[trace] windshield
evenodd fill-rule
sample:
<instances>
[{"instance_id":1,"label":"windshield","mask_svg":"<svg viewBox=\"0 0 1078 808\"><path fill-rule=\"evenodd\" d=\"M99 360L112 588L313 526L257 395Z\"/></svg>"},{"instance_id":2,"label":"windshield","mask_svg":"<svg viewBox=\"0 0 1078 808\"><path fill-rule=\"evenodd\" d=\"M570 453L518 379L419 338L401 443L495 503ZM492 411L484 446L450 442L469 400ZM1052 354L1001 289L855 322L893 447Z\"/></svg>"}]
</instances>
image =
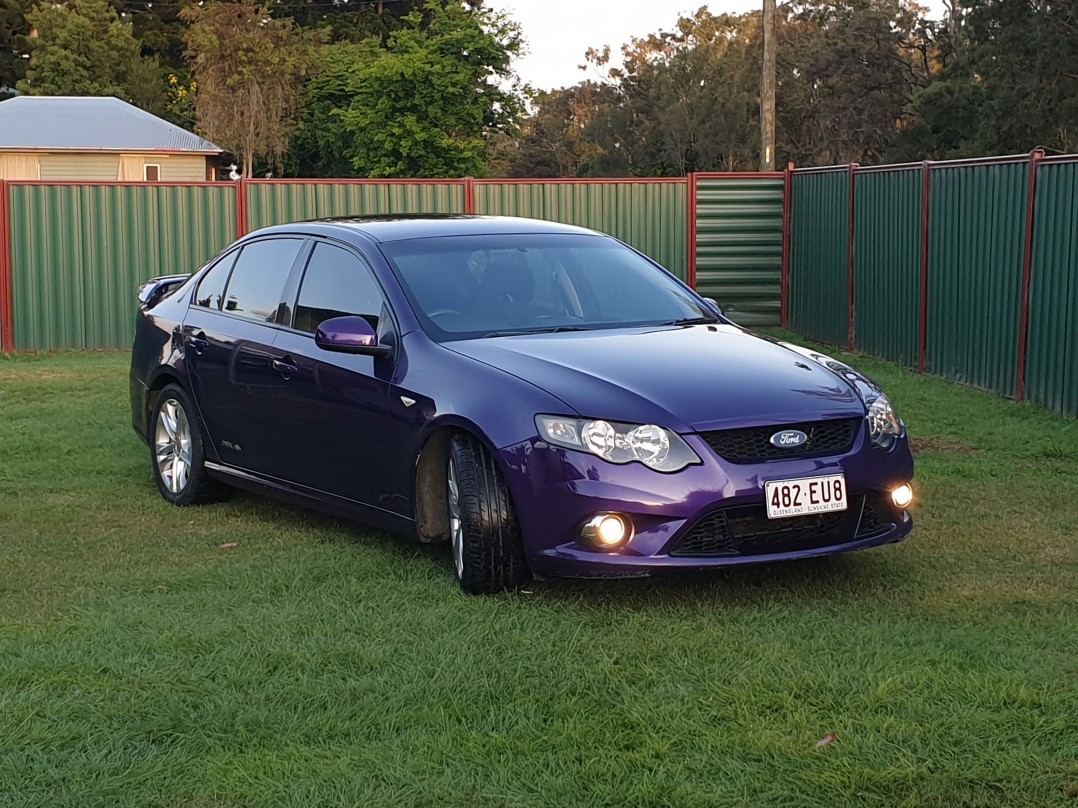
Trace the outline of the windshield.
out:
<instances>
[{"instance_id":1,"label":"windshield","mask_svg":"<svg viewBox=\"0 0 1078 808\"><path fill-rule=\"evenodd\" d=\"M565 234L459 236L409 240L382 244L382 251L394 267L428 334L441 341L489 336L717 321L713 314L688 290L641 256L612 239L600 236Z\"/></svg>"}]
</instances>

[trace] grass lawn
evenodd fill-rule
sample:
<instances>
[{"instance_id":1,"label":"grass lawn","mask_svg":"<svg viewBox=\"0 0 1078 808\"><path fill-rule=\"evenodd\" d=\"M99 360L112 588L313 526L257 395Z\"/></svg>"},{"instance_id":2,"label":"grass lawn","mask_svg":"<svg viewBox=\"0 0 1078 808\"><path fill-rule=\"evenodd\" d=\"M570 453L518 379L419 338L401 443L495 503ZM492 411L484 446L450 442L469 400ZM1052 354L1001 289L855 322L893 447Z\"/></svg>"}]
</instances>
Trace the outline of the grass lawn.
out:
<instances>
[{"instance_id":1,"label":"grass lawn","mask_svg":"<svg viewBox=\"0 0 1078 808\"><path fill-rule=\"evenodd\" d=\"M453 582L447 553L248 494L202 509L173 509L152 485L148 452L129 427L126 353L0 358L0 805L5 806L600 806L1052 806L1078 806L1078 422L857 356L852 362L880 379L919 440L914 534L904 544L819 561L638 581L537 583L520 593L491 598L466 598Z\"/></svg>"}]
</instances>

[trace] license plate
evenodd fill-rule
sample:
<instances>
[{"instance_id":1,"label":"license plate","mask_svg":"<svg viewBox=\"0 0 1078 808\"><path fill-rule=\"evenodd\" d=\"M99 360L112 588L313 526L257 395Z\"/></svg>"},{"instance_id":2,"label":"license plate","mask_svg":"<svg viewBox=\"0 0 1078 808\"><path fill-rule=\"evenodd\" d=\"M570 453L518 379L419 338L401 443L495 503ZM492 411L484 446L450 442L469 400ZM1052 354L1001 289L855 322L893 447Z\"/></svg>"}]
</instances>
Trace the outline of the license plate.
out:
<instances>
[{"instance_id":1,"label":"license plate","mask_svg":"<svg viewBox=\"0 0 1078 808\"><path fill-rule=\"evenodd\" d=\"M816 513L847 510L846 486L843 474L827 476L765 482L765 493L768 518L775 519Z\"/></svg>"}]
</instances>

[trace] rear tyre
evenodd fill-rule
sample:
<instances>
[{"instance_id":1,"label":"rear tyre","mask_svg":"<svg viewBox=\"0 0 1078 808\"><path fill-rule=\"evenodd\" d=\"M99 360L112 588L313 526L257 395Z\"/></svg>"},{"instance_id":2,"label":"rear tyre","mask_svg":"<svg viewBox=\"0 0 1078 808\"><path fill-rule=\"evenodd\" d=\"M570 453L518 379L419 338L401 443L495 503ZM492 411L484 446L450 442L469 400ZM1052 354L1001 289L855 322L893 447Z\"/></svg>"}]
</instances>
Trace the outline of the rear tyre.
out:
<instances>
[{"instance_id":1,"label":"rear tyre","mask_svg":"<svg viewBox=\"0 0 1078 808\"><path fill-rule=\"evenodd\" d=\"M501 473L493 459L480 442L470 435L461 434L452 439L446 474L452 553L455 573L463 591L471 595L493 594L520 586L529 576L517 514Z\"/></svg>"},{"instance_id":2,"label":"rear tyre","mask_svg":"<svg viewBox=\"0 0 1078 808\"><path fill-rule=\"evenodd\" d=\"M194 409L185 391L179 385L171 384L162 389L155 404L150 425L150 449L155 482L161 495L172 504L179 506L203 504L221 498L225 487L209 476L205 468L205 455L202 435Z\"/></svg>"}]
</instances>

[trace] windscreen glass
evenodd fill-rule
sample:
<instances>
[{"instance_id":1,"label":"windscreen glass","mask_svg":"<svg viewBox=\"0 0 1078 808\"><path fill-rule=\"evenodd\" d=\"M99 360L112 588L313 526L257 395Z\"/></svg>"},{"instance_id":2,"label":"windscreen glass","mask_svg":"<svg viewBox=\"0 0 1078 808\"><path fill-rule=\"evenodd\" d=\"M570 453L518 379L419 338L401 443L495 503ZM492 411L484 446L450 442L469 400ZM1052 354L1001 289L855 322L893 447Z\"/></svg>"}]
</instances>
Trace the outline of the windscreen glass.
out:
<instances>
[{"instance_id":1,"label":"windscreen glass","mask_svg":"<svg viewBox=\"0 0 1078 808\"><path fill-rule=\"evenodd\" d=\"M553 331L585 330L716 321L695 295L670 276L630 249L607 237L573 234L534 234L530 235L462 236L407 240L380 245L393 266L429 335L437 341Z\"/></svg>"}]
</instances>

